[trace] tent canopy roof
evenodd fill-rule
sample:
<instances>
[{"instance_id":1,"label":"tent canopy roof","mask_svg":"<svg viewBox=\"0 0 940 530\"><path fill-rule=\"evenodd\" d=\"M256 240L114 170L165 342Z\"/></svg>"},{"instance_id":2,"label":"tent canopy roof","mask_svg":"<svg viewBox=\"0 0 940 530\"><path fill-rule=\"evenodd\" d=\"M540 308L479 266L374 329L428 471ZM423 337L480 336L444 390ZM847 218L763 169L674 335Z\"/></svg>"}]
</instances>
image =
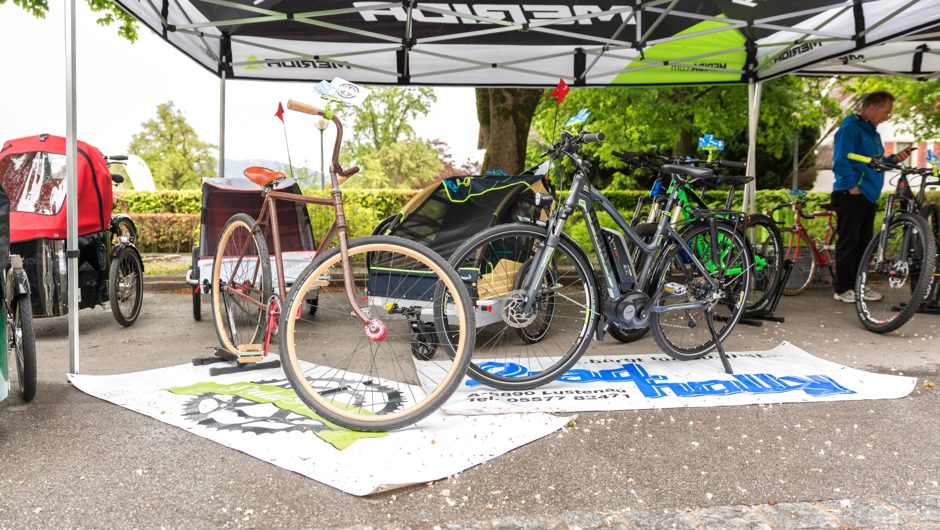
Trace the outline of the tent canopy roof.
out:
<instances>
[{"instance_id":1,"label":"tent canopy roof","mask_svg":"<svg viewBox=\"0 0 940 530\"><path fill-rule=\"evenodd\" d=\"M312 81L339 77L360 83L495 86L552 86L561 77L571 84L586 86L727 83L762 80L797 71L815 63L849 55L871 45L895 39L940 23L940 2L929 0L629 0L618 1L543 0L532 4L506 0L458 3L420 2L269 0L116 0L130 13L207 69L225 78Z\"/></svg>"}]
</instances>

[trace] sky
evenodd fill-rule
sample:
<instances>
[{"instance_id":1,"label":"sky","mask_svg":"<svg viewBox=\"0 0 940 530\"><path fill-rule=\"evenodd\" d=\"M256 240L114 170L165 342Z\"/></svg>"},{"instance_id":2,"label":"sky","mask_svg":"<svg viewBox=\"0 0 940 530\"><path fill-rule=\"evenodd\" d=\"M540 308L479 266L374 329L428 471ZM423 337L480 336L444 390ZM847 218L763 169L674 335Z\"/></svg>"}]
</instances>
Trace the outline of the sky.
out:
<instances>
[{"instance_id":1,"label":"sky","mask_svg":"<svg viewBox=\"0 0 940 530\"><path fill-rule=\"evenodd\" d=\"M98 26L86 2L79 0L77 4L77 125L79 138L99 148L105 155L125 154L132 135L140 131L142 123L155 116L157 104L172 100L203 141L218 145L220 134L220 80L140 24L138 41L132 44L118 35L116 26ZM0 84L0 141L44 133L65 135L65 2L53 1L45 19L37 19L10 3L0 5L0 48L3 52L4 80ZM293 99L316 105L321 102L313 91L313 83L242 81L226 81L226 159L267 159L287 162L284 130L274 115L278 103ZM420 137L447 141L457 162L482 160L482 151L476 149L478 129L473 88L437 88L438 101L427 116L412 124ZM319 134L311 116L286 111L285 118L292 163L320 169ZM333 142L332 128L324 134L327 151Z\"/></svg>"}]
</instances>

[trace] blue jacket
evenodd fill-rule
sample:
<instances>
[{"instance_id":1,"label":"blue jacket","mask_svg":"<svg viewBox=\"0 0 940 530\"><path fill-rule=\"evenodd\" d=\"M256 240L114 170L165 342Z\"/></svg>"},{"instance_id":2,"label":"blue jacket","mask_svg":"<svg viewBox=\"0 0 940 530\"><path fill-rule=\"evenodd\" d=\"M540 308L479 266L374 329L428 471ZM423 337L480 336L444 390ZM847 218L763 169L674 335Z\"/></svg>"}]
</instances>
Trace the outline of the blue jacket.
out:
<instances>
[{"instance_id":1,"label":"blue jacket","mask_svg":"<svg viewBox=\"0 0 940 530\"><path fill-rule=\"evenodd\" d=\"M866 165L860 162L849 160L846 155L853 153L871 157L883 156L884 150L880 135L870 121L864 120L855 113L845 118L841 124L835 136L833 158L833 170L835 177L833 191L848 190L858 185L863 196L873 203L878 200L884 183L884 173L870 168Z\"/></svg>"}]
</instances>

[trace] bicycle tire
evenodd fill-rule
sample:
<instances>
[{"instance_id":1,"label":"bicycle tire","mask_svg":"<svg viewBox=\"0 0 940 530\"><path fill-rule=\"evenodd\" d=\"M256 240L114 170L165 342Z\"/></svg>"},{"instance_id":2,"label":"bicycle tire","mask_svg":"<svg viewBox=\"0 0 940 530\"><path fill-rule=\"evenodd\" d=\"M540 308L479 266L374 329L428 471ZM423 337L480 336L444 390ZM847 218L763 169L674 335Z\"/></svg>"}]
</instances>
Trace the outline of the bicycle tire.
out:
<instances>
[{"instance_id":1,"label":"bicycle tire","mask_svg":"<svg viewBox=\"0 0 940 530\"><path fill-rule=\"evenodd\" d=\"M723 342L734 328L745 311L747 295L751 283L750 272L753 266L750 259L749 244L738 229L728 223L717 221L719 241L724 243L723 251L728 252L728 261L741 268L741 272L720 282L721 290L730 289L722 295L732 303L729 308L727 303L715 303L714 308L728 308L728 314L718 314L714 320L716 327L721 326L716 330L719 342ZM715 345L702 319L701 325L695 321L690 311L683 311L675 325L663 315L677 314L679 310L653 314L650 319L650 328L657 345L671 357L681 360L700 359L712 350ZM692 298L696 288L702 288L698 278L703 278L688 260L687 253L696 249L695 239L701 237L710 250L708 224L692 224L679 233L685 243L670 242L654 266L656 293L660 293L667 280L673 281L678 278L682 278L681 282L692 288L686 293ZM706 339L700 344L689 347L678 344L665 333L664 329L681 328L683 319L687 330ZM728 249L727 242L731 242L732 248ZM679 269L680 276L674 269ZM722 261L726 258L723 252Z\"/></svg>"},{"instance_id":2,"label":"bicycle tire","mask_svg":"<svg viewBox=\"0 0 940 530\"><path fill-rule=\"evenodd\" d=\"M754 280L749 291L750 296L746 310L751 311L759 309L768 302L779 286L785 257L781 233L776 223L768 216L761 214L750 214L747 219L746 235L753 253L752 260L759 256L768 262L762 270L757 270L756 264L752 276ZM761 238L761 241L751 241L751 237Z\"/></svg>"},{"instance_id":3,"label":"bicycle tire","mask_svg":"<svg viewBox=\"0 0 940 530\"><path fill-rule=\"evenodd\" d=\"M926 204L920 211L919 215L925 219L931 230L936 248L940 250L940 208L935 204ZM926 299L930 304L937 304L940 300L940 282L934 274ZM937 268L940 269L940 261L938 259ZM940 270L935 269L935 273L940 272Z\"/></svg>"},{"instance_id":4,"label":"bicycle tire","mask_svg":"<svg viewBox=\"0 0 940 530\"><path fill-rule=\"evenodd\" d=\"M797 296L807 290L816 274L818 266L817 257L810 247L815 246L815 241L805 249L805 255L799 255L803 250L799 241L804 238L811 240L812 236L805 232L800 232L794 228L789 231L785 257L794 263L783 291L784 296Z\"/></svg>"},{"instance_id":5,"label":"bicycle tire","mask_svg":"<svg viewBox=\"0 0 940 530\"><path fill-rule=\"evenodd\" d=\"M236 305L234 299L230 298L221 281L224 269L227 284L230 280L236 262L244 256L258 256L264 258L255 260L260 266L260 271L248 264L243 267L240 262L236 275L240 271L251 272L244 277L252 276L251 284L247 279L240 282L242 288L251 293L256 293L259 303L267 305L267 297L271 292L272 281L269 255L265 238L260 228L251 229L255 221L251 216L241 213L233 216L227 221L220 236L213 264L210 288L214 326L221 348L231 354L237 355L238 345L245 344L257 344L266 328L265 321L266 309L256 307L257 313L253 314L247 303ZM239 330L237 320L241 320L244 325L244 333ZM230 315L226 308L226 304L234 309ZM250 233L251 243L246 242ZM260 278L254 276L260 272ZM260 287L256 282L260 279Z\"/></svg>"},{"instance_id":6,"label":"bicycle tire","mask_svg":"<svg viewBox=\"0 0 940 530\"><path fill-rule=\"evenodd\" d=\"M35 396L38 384L37 377L37 359L31 302L28 295L22 295L13 300L11 324L8 328L11 333L7 343L13 346L20 397L27 402L31 401Z\"/></svg>"},{"instance_id":7,"label":"bicycle tire","mask_svg":"<svg viewBox=\"0 0 940 530\"><path fill-rule=\"evenodd\" d=\"M124 246L112 260L109 272L109 297L111 310L116 321L123 327L129 327L135 323L140 313L143 299L143 267L139 254L132 247ZM133 299L129 307L124 304L132 294Z\"/></svg>"},{"instance_id":8,"label":"bicycle tire","mask_svg":"<svg viewBox=\"0 0 940 530\"><path fill-rule=\"evenodd\" d=\"M880 251L881 241L880 232L875 235L864 251L856 280L856 311L862 325L870 331L881 334L897 330L913 317L926 297L936 265L936 246L926 219L916 214L900 213L893 218L886 228L884 254L886 258L884 263L870 263ZM902 241L905 234L909 234L911 247L906 256L892 256L892 243ZM876 286L885 289L880 300L866 301L865 294ZM901 241L892 232L900 227ZM892 265L886 270L885 263ZM887 281L887 288L882 284Z\"/></svg>"},{"instance_id":9,"label":"bicycle tire","mask_svg":"<svg viewBox=\"0 0 940 530\"><path fill-rule=\"evenodd\" d=\"M540 329L540 342L533 342L524 338L516 340L519 321L514 321L515 313L508 306L522 302L514 299L521 290L501 289L499 276L514 263L522 264L533 256L528 251L544 244L548 236L547 228L527 223L512 223L492 227L478 234L460 246L451 257L450 263L461 272L468 270L487 270L492 265L492 282L481 273L477 282L475 303L482 307L480 300L486 294L485 302L493 304L485 307L499 307L498 314L480 312L476 324L476 350L467 371L475 381L499 390L530 390L553 381L571 367L588 347L596 325L598 292L593 270L577 244L566 235L561 237L553 255L551 266L558 270L559 278L550 288L540 291L536 303L537 308L528 326L535 324L543 308L543 300L552 299L550 329ZM559 344L557 354L549 351L544 338L550 334L554 335L548 342ZM510 286L521 285L516 276L528 270L520 265ZM495 255L500 257L493 262L486 260ZM571 271L575 279L563 277ZM570 331L573 337L563 336Z\"/></svg>"},{"instance_id":10,"label":"bicycle tire","mask_svg":"<svg viewBox=\"0 0 940 530\"><path fill-rule=\"evenodd\" d=\"M639 340L646 335L649 330L648 325L647 327L632 329L623 328L612 322L608 329L608 334L621 343L630 343ZM658 227L655 223L639 223L634 228L635 234L646 243L650 242ZM632 252L635 264L638 260L638 251Z\"/></svg>"},{"instance_id":11,"label":"bicycle tire","mask_svg":"<svg viewBox=\"0 0 940 530\"><path fill-rule=\"evenodd\" d=\"M382 321L387 334L373 339L364 334L363 322L351 311L346 293L340 248L333 248L317 256L295 280L281 314L279 338L282 366L298 397L321 418L331 423L358 431L388 431L411 425L437 410L461 384L474 348L473 309L466 287L454 269L437 253L418 243L393 236L371 236L349 241L347 252L353 272L359 276L354 286L356 303L368 317ZM433 339L439 359L417 364L412 351L415 324L424 326L425 300L433 303L433 332L422 333L424 340ZM316 320L306 320L305 299L310 290L317 290L318 309ZM365 351L346 354L341 352L353 343L356 349L365 343ZM443 321L455 320L449 330L453 335L445 335ZM337 328L344 325L361 336L358 340L347 331ZM407 318L406 312L412 309L419 314Z\"/></svg>"}]
</instances>

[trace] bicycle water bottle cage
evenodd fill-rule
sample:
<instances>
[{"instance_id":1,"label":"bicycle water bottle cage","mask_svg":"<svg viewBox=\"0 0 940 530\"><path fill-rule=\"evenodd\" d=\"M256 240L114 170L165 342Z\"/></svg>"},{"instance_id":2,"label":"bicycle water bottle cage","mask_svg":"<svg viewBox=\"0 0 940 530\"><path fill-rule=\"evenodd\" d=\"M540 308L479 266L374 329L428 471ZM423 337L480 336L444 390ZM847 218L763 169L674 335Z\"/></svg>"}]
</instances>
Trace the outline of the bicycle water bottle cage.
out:
<instances>
[{"instance_id":1,"label":"bicycle water bottle cage","mask_svg":"<svg viewBox=\"0 0 940 530\"><path fill-rule=\"evenodd\" d=\"M245 169L244 172L245 177L257 185L264 187L286 178L287 177L283 173L259 166L252 166Z\"/></svg>"}]
</instances>

